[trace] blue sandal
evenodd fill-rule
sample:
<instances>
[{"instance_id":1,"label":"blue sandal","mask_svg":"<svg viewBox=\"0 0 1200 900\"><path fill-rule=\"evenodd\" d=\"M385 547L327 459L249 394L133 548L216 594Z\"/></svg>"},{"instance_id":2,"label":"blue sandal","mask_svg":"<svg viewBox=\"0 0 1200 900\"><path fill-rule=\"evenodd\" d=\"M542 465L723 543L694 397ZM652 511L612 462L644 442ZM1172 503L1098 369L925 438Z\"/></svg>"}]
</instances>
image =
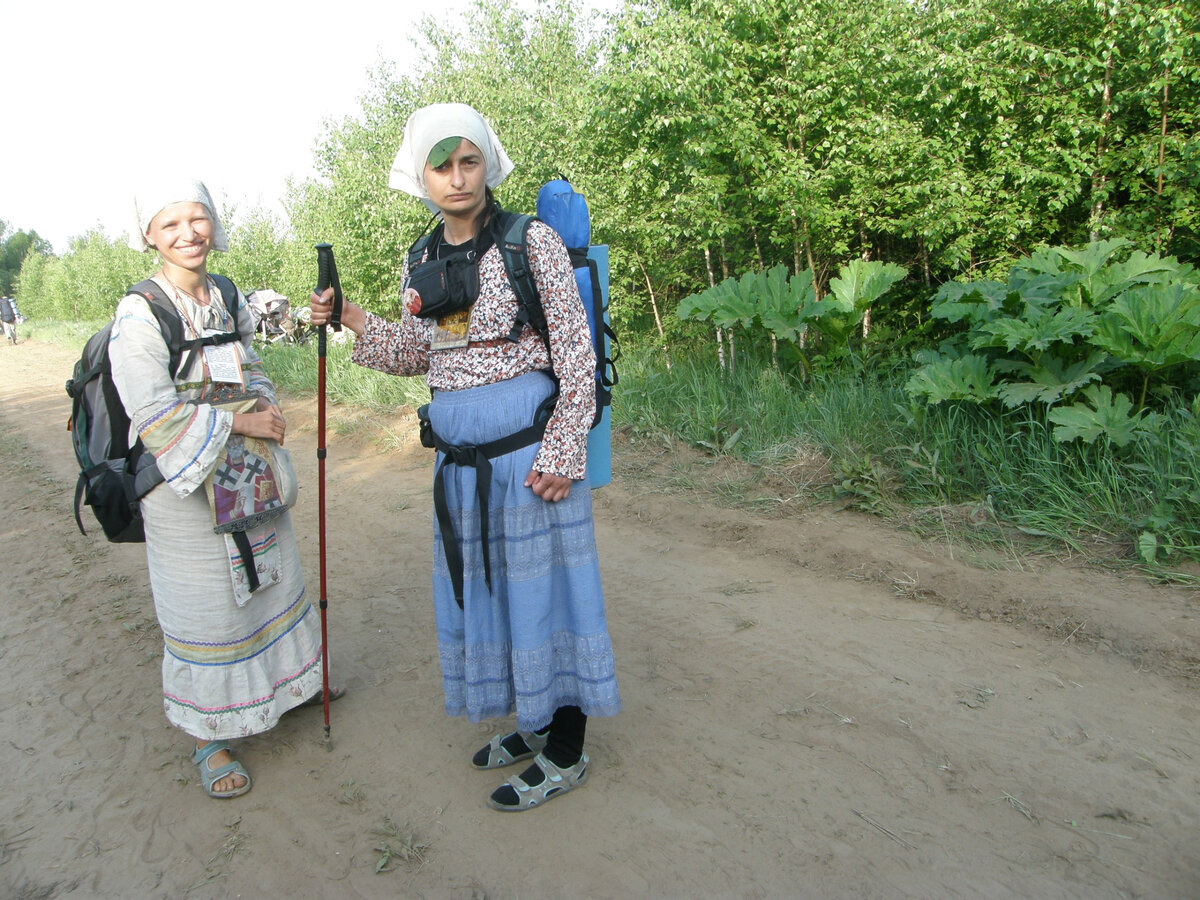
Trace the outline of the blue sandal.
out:
<instances>
[{"instance_id":1,"label":"blue sandal","mask_svg":"<svg viewBox=\"0 0 1200 900\"><path fill-rule=\"evenodd\" d=\"M202 747L197 747L192 755L192 760L199 768L203 788L209 797L216 799L230 799L247 793L251 787L251 778L241 763L235 760L214 770L209 767L208 761L211 756L223 750L230 750L227 740L211 741ZM244 779L243 784L228 791L214 791L213 784L230 775L237 775Z\"/></svg>"}]
</instances>

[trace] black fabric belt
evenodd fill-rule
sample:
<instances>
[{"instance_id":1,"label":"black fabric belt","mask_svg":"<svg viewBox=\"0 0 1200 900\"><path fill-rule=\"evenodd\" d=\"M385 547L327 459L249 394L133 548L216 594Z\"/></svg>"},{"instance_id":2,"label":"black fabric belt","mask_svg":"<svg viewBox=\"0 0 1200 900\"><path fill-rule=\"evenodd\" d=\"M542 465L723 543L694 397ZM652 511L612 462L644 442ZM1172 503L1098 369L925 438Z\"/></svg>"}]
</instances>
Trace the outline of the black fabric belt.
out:
<instances>
[{"instance_id":1,"label":"black fabric belt","mask_svg":"<svg viewBox=\"0 0 1200 900\"><path fill-rule=\"evenodd\" d=\"M490 593L492 588L491 579L489 533L489 503L492 469L491 460L541 441L557 397L557 391L539 406L534 423L508 436L480 445L452 445L441 439L436 433L432 434L435 448L443 454L436 468L434 482L434 503L436 516L456 601L460 608L464 608L464 562L450 516L444 482L444 468L448 465L468 466L476 469L476 494L480 519L480 537L483 550L485 583Z\"/></svg>"},{"instance_id":2,"label":"black fabric belt","mask_svg":"<svg viewBox=\"0 0 1200 900\"><path fill-rule=\"evenodd\" d=\"M241 556L246 571L249 590L252 593L260 587L260 581L258 576L252 548L247 535L245 531L237 531L230 534Z\"/></svg>"}]
</instances>

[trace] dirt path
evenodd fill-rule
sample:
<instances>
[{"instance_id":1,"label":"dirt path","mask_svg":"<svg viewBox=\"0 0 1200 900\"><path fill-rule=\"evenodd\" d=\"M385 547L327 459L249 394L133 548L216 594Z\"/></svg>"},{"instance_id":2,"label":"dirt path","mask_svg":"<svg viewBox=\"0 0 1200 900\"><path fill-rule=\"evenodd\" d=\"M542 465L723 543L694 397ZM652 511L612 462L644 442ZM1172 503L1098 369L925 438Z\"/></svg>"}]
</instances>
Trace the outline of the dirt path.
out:
<instances>
[{"instance_id":1,"label":"dirt path","mask_svg":"<svg viewBox=\"0 0 1200 900\"><path fill-rule=\"evenodd\" d=\"M332 744L324 742L319 709L290 714L276 731L239 744L256 786L247 797L224 804L204 799L182 735L166 725L158 695L161 647L140 546L116 546L76 531L71 512L75 467L64 427L72 352L28 342L0 349L0 438L4 616L0 626L0 764L4 815L0 823L0 896L20 898L658 898L1194 897L1200 894L1200 625L1198 592L1060 564L980 569L853 514L827 511L764 519L660 490L671 452L618 446L616 483L596 494L598 537L625 711L589 725L592 780L584 790L520 817L492 813L483 803L499 776L470 770L468 757L493 729L444 716L429 594L430 466L400 418L390 424L404 446L386 451L362 429L329 437L330 624L335 680L352 690L333 710ZM290 445L304 485L296 516L312 592L316 594L316 479L312 404L292 404Z\"/></svg>"}]
</instances>

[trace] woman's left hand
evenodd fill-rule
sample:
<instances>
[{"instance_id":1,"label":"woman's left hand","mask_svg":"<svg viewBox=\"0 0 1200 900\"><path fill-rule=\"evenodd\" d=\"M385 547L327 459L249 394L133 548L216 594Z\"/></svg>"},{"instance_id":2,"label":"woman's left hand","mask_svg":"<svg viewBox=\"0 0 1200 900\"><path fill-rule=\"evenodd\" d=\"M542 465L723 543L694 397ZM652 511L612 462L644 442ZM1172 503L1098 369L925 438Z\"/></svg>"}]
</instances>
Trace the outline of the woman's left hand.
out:
<instances>
[{"instance_id":1,"label":"woman's left hand","mask_svg":"<svg viewBox=\"0 0 1200 900\"><path fill-rule=\"evenodd\" d=\"M556 502L568 498L573 480L564 476L555 475L531 470L525 481L525 486L531 488L536 495L547 502Z\"/></svg>"},{"instance_id":2,"label":"woman's left hand","mask_svg":"<svg viewBox=\"0 0 1200 900\"><path fill-rule=\"evenodd\" d=\"M257 438L276 440L281 445L285 442L286 422L279 407L260 397L253 412L234 413L231 432Z\"/></svg>"}]
</instances>

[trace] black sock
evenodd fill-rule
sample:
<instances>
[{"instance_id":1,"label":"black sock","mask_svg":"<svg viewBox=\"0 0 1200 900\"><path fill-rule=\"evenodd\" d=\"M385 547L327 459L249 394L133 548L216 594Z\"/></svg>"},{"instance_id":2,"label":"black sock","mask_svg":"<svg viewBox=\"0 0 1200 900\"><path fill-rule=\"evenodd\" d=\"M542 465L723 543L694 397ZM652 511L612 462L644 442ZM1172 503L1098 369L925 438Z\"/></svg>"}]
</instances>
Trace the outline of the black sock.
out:
<instances>
[{"instance_id":1,"label":"black sock","mask_svg":"<svg viewBox=\"0 0 1200 900\"><path fill-rule=\"evenodd\" d=\"M578 706L565 706L556 710L550 726L550 733L546 748L542 751L549 761L560 768L570 768L579 762L582 757L587 717ZM520 802L516 792L510 785L504 784L492 794L492 799L502 805L515 806ZM544 782L545 775L535 763L520 774L519 778L532 788Z\"/></svg>"},{"instance_id":2,"label":"black sock","mask_svg":"<svg viewBox=\"0 0 1200 900\"><path fill-rule=\"evenodd\" d=\"M543 754L553 763L560 768L568 768L578 763L582 757L587 721L587 717L578 706L564 706L557 709L551 722L549 739Z\"/></svg>"},{"instance_id":3,"label":"black sock","mask_svg":"<svg viewBox=\"0 0 1200 900\"><path fill-rule=\"evenodd\" d=\"M514 758L532 751L518 731L514 731L505 737L501 742L501 746ZM485 746L478 751L473 758L473 764L479 767L486 766L490 753L490 746ZM546 726L545 728L532 732L539 736L545 736L551 726Z\"/></svg>"}]
</instances>

